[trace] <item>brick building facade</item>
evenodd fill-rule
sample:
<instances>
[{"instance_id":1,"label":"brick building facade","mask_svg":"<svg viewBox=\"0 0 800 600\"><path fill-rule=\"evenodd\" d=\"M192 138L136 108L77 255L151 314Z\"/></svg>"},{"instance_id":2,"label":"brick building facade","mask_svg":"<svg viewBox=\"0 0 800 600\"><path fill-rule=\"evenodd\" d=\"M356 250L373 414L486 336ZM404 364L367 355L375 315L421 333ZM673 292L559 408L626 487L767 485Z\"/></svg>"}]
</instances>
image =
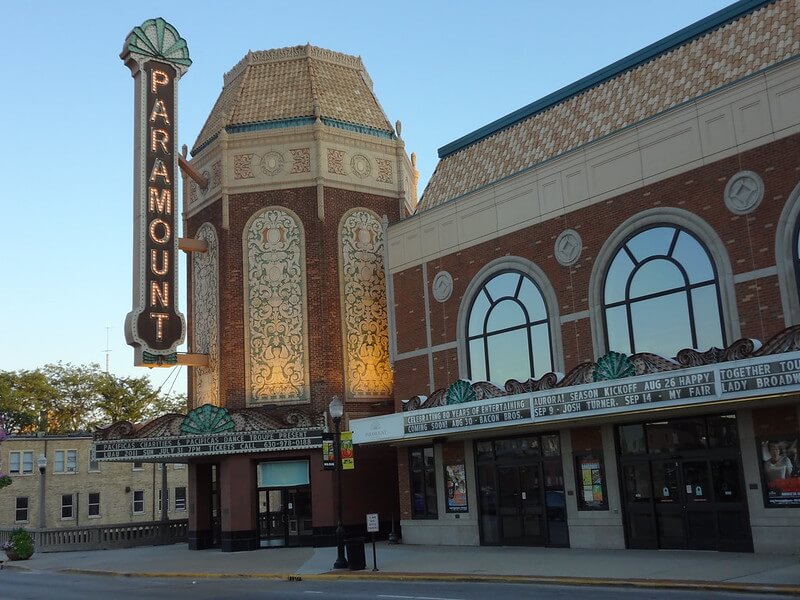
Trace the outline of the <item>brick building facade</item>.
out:
<instances>
[{"instance_id":1,"label":"brick building facade","mask_svg":"<svg viewBox=\"0 0 800 600\"><path fill-rule=\"evenodd\" d=\"M4 490L4 501L0 506L0 528L9 529L19 527L52 529L150 522L161 520L162 478L161 464L152 463L102 463L91 460L92 437L88 435L58 436L54 435L38 436L10 436L2 441L2 471L10 474L13 483ZM188 515L187 474L186 464L174 463L167 466L167 514L170 519L186 519ZM39 522L40 512L40 482L42 478L38 462L41 456L46 456L44 498L45 506L44 523Z\"/></svg>"},{"instance_id":2,"label":"brick building facade","mask_svg":"<svg viewBox=\"0 0 800 600\"><path fill-rule=\"evenodd\" d=\"M397 446L403 538L410 543L515 544L590 547L698 548L722 550L793 551L790 531L800 532L799 423L800 363L798 256L800 212L800 19L795 2L744 0L439 149L440 161L414 215L388 228L388 258L394 316L395 415L356 420L353 435L360 444L387 443Z\"/></svg>"}]
</instances>

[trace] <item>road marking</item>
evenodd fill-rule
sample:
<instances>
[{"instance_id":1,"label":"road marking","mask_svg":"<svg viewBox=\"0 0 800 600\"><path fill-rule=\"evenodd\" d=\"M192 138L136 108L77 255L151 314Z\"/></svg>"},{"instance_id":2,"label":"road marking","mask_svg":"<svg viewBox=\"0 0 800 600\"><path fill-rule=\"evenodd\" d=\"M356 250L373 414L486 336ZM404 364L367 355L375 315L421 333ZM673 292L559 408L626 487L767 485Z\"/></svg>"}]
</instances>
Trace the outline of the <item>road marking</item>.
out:
<instances>
[{"instance_id":1,"label":"road marking","mask_svg":"<svg viewBox=\"0 0 800 600\"><path fill-rule=\"evenodd\" d=\"M407 600L462 600L464 599L454 598L430 597L424 596L417 596L395 595L378 595L377 598L391 598Z\"/></svg>"}]
</instances>

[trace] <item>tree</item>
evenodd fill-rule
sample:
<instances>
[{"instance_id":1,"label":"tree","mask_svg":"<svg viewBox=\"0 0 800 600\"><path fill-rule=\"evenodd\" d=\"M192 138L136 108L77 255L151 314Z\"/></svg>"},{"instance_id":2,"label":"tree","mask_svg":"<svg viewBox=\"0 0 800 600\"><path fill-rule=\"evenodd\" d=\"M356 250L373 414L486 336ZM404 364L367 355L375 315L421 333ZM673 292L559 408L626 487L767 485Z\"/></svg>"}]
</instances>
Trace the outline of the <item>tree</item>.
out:
<instances>
[{"instance_id":1,"label":"tree","mask_svg":"<svg viewBox=\"0 0 800 600\"><path fill-rule=\"evenodd\" d=\"M23 370L15 372L0 372L0 418L3 422L2 426L9 433L26 433L35 432L51 410L58 392L50 383L47 377L40 370L32 371Z\"/></svg>"},{"instance_id":2,"label":"tree","mask_svg":"<svg viewBox=\"0 0 800 600\"><path fill-rule=\"evenodd\" d=\"M29 433L40 431L51 433L67 433L90 430L119 421L143 422L167 413L186 412L186 397L179 394L162 394L160 388L155 390L147 377L121 377L102 372L98 364L78 365L58 363L50 364L33 371L0 371L0 424L10 433Z\"/></svg>"}]
</instances>

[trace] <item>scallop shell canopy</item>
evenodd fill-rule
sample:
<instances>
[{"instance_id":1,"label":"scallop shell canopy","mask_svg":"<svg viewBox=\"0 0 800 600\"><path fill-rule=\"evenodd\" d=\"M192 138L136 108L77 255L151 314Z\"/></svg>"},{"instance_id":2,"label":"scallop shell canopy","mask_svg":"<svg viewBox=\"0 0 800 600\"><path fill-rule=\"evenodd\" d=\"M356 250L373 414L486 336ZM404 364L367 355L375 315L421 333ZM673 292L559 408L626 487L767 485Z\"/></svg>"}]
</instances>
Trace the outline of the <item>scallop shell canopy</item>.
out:
<instances>
[{"instance_id":1,"label":"scallop shell canopy","mask_svg":"<svg viewBox=\"0 0 800 600\"><path fill-rule=\"evenodd\" d=\"M189 54L187 42L180 36L175 28L160 17L145 21L142 25L134 28L126 40L125 49L133 54L148 58L160 59L166 62L188 68L192 63Z\"/></svg>"}]
</instances>

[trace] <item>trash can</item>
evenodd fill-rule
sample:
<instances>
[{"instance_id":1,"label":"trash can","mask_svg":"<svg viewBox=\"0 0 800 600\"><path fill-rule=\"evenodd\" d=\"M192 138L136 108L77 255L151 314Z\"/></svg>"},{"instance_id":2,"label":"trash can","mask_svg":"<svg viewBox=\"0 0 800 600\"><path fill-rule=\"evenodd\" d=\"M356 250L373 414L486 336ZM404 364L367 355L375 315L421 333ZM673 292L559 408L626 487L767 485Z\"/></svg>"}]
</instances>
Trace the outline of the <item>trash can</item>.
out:
<instances>
[{"instance_id":1,"label":"trash can","mask_svg":"<svg viewBox=\"0 0 800 600\"><path fill-rule=\"evenodd\" d=\"M364 538L349 538L345 540L346 552L346 556L348 563L349 570L363 570L366 568L365 547L365 542Z\"/></svg>"}]
</instances>

